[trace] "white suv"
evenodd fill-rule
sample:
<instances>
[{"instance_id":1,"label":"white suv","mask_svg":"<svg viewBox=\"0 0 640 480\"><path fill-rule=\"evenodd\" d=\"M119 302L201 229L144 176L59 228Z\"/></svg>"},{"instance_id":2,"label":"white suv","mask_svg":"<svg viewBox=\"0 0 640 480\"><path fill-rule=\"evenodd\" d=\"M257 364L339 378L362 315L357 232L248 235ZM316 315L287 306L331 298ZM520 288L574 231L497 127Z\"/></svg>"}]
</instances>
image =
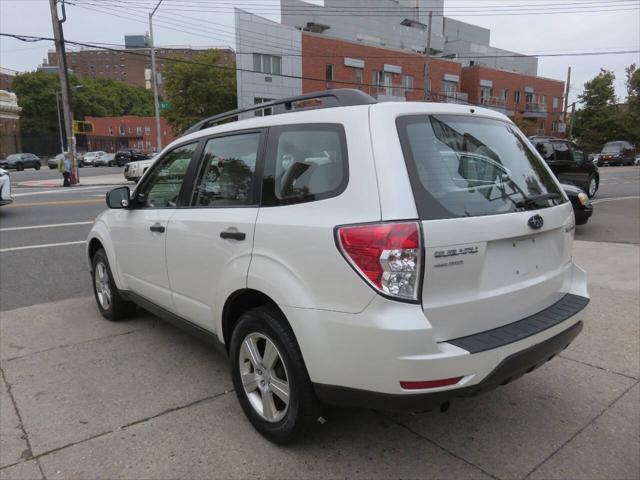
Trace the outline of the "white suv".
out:
<instances>
[{"instance_id":1,"label":"white suv","mask_svg":"<svg viewBox=\"0 0 640 480\"><path fill-rule=\"evenodd\" d=\"M246 111L269 108L275 114L227 123L245 112L237 111L204 120L163 150L131 194L126 186L107 194L109 209L97 218L88 238L88 255L98 307L106 318L116 321L132 313L136 304L194 332L214 339L230 357L232 377L241 406L256 430L276 443L291 441L319 422L322 404L347 405L389 410L423 411L445 405L451 397L472 395L506 383L539 366L565 348L583 328L577 314L589 303L585 273L572 262L572 247L575 225L572 207L549 168L517 127L506 117L491 110L461 105L421 103L379 103L357 90L334 90L260 105Z\"/></svg>"}]
</instances>

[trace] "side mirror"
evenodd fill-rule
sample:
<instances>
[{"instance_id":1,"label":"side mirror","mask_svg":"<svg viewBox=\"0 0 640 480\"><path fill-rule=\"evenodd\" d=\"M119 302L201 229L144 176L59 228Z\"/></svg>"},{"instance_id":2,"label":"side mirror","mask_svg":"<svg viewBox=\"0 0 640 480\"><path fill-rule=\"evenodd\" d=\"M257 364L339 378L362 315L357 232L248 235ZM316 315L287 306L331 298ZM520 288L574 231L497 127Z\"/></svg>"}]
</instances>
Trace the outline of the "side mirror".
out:
<instances>
[{"instance_id":1,"label":"side mirror","mask_svg":"<svg viewBox=\"0 0 640 480\"><path fill-rule=\"evenodd\" d=\"M118 187L108 192L106 196L106 202L108 207L112 209L118 209L129 208L130 202L130 191L129 187Z\"/></svg>"}]
</instances>

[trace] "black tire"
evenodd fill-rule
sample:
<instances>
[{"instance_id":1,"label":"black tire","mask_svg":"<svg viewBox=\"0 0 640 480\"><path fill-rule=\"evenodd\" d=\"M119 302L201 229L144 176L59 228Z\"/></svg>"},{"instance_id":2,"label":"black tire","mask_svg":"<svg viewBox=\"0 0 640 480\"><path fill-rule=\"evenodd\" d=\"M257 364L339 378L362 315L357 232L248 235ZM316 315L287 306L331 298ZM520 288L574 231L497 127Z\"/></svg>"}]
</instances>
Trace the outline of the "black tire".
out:
<instances>
[{"instance_id":1,"label":"black tire","mask_svg":"<svg viewBox=\"0 0 640 480\"><path fill-rule=\"evenodd\" d=\"M592 173L589 177L585 190L589 198L593 198L595 195L599 187L599 180L597 176L593 174ZM591 190L591 185L592 181L595 181L595 190Z\"/></svg>"},{"instance_id":2,"label":"black tire","mask_svg":"<svg viewBox=\"0 0 640 480\"><path fill-rule=\"evenodd\" d=\"M301 353L294 335L282 314L271 308L259 307L244 313L240 318L232 334L230 345L231 374L237 396L244 413L257 431L267 439L278 444L285 444L301 438L316 428L321 412L321 408L308 375ZM251 403L243 385L240 368L240 357L242 353L242 345L246 338L253 334L257 334L268 338L275 346L279 355L276 366L284 367L283 371L287 378L289 390L289 401L283 417L279 421L271 422L266 420Z\"/></svg>"},{"instance_id":3,"label":"black tire","mask_svg":"<svg viewBox=\"0 0 640 480\"><path fill-rule=\"evenodd\" d=\"M35 170L40 170L41 166L41 164L40 163L36 163L34 166Z\"/></svg>"},{"instance_id":4,"label":"black tire","mask_svg":"<svg viewBox=\"0 0 640 480\"><path fill-rule=\"evenodd\" d=\"M108 167L113 167L114 166L113 162L110 161L108 164Z\"/></svg>"},{"instance_id":5,"label":"black tire","mask_svg":"<svg viewBox=\"0 0 640 480\"><path fill-rule=\"evenodd\" d=\"M49 169L53 170L54 169L57 167L53 166L49 166Z\"/></svg>"},{"instance_id":6,"label":"black tire","mask_svg":"<svg viewBox=\"0 0 640 480\"><path fill-rule=\"evenodd\" d=\"M116 321L124 319L134 314L136 307L134 303L124 300L121 296L114 282L105 250L100 248L95 254L92 260L92 268L91 272L94 295L99 310L103 317L111 321ZM107 282L110 293L110 300L109 305L105 308L99 296L96 279L97 278L101 263L104 267L107 275L108 275Z\"/></svg>"},{"instance_id":7,"label":"black tire","mask_svg":"<svg viewBox=\"0 0 640 480\"><path fill-rule=\"evenodd\" d=\"M24 167L22 163L17 163L16 166L16 171L23 171L24 169Z\"/></svg>"}]
</instances>

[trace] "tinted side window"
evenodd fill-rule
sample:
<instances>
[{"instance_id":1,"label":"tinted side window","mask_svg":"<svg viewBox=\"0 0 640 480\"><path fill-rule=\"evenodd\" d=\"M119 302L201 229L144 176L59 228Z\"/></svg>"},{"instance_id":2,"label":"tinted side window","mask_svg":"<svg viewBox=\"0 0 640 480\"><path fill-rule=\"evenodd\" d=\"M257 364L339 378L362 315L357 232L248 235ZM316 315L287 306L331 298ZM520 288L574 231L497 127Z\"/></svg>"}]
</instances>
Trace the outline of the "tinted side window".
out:
<instances>
[{"instance_id":1,"label":"tinted side window","mask_svg":"<svg viewBox=\"0 0 640 480\"><path fill-rule=\"evenodd\" d=\"M578 165L583 164L585 160L585 156L584 152L577 147L578 146L572 144L571 146L571 150L573 155L573 159Z\"/></svg>"},{"instance_id":2,"label":"tinted side window","mask_svg":"<svg viewBox=\"0 0 640 480\"><path fill-rule=\"evenodd\" d=\"M197 207L245 205L250 203L256 164L260 142L260 132L250 133L209 139L203 152L203 162L196 182L191 205Z\"/></svg>"},{"instance_id":3,"label":"tinted side window","mask_svg":"<svg viewBox=\"0 0 640 480\"><path fill-rule=\"evenodd\" d=\"M549 161L554 159L554 150L550 142L537 142L535 145L537 151L538 151L545 161Z\"/></svg>"},{"instance_id":4,"label":"tinted side window","mask_svg":"<svg viewBox=\"0 0 640 480\"><path fill-rule=\"evenodd\" d=\"M571 155L568 144L561 142L555 142L553 145L555 152L555 156L556 160L565 161L572 161Z\"/></svg>"},{"instance_id":5,"label":"tinted side window","mask_svg":"<svg viewBox=\"0 0 640 480\"><path fill-rule=\"evenodd\" d=\"M197 142L191 144L180 146L168 152L154 165L154 169L147 178L144 185L137 192L138 206L144 208L172 208L176 206L178 198L186 172L197 146Z\"/></svg>"},{"instance_id":6,"label":"tinted side window","mask_svg":"<svg viewBox=\"0 0 640 480\"><path fill-rule=\"evenodd\" d=\"M343 192L348 181L348 164L346 140L342 125L324 124L312 125L278 127L270 128L267 151L267 160L263 183L263 205L270 206L305 202L330 198Z\"/></svg>"}]
</instances>

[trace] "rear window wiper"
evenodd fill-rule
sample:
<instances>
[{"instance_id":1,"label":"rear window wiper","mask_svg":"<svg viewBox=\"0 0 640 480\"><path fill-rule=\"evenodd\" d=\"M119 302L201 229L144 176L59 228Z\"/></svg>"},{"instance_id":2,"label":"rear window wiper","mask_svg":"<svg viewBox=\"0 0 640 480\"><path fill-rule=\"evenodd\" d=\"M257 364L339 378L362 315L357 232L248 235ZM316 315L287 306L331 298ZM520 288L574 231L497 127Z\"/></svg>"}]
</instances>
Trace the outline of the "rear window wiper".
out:
<instances>
[{"instance_id":1,"label":"rear window wiper","mask_svg":"<svg viewBox=\"0 0 640 480\"><path fill-rule=\"evenodd\" d=\"M516 206L520 208L527 207L535 204L541 201L562 198L562 196L558 193L547 193L543 194L536 195L524 198L523 200L516 202Z\"/></svg>"}]
</instances>

